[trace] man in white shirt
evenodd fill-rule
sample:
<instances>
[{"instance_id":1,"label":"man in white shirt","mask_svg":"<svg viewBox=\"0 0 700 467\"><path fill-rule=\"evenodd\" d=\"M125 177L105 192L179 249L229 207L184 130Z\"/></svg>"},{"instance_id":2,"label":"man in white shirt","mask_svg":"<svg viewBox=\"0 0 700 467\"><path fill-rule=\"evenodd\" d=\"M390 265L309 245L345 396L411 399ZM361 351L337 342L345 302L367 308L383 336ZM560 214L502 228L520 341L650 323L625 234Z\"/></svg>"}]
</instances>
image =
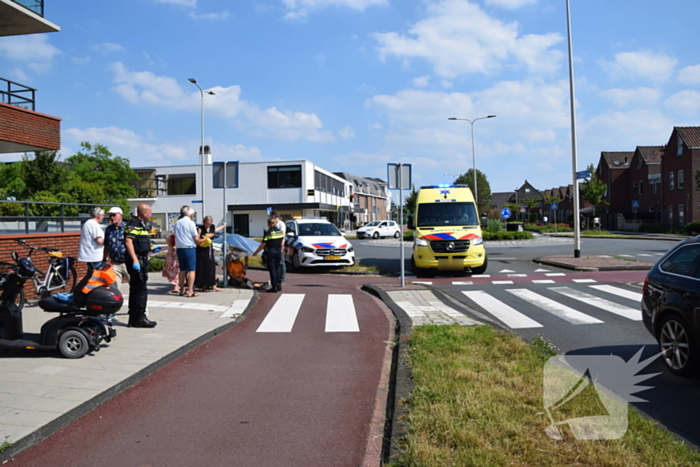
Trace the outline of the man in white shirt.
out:
<instances>
[{"instance_id":1,"label":"man in white shirt","mask_svg":"<svg viewBox=\"0 0 700 467\"><path fill-rule=\"evenodd\" d=\"M88 271L88 275L98 265L102 262L103 256L104 234L100 224L104 218L105 213L102 208L96 207L90 210L91 219L85 222L81 230L78 255L78 261L87 263Z\"/></svg>"},{"instance_id":2,"label":"man in white shirt","mask_svg":"<svg viewBox=\"0 0 700 467\"><path fill-rule=\"evenodd\" d=\"M180 296L194 297L199 295L194 290L194 286L196 270L196 246L204 240L199 238L195 224L193 220L194 214L194 210L187 206L181 207L181 217L173 226L173 233L175 237L175 243L180 270L179 278ZM187 289L184 288L187 283Z\"/></svg>"}]
</instances>

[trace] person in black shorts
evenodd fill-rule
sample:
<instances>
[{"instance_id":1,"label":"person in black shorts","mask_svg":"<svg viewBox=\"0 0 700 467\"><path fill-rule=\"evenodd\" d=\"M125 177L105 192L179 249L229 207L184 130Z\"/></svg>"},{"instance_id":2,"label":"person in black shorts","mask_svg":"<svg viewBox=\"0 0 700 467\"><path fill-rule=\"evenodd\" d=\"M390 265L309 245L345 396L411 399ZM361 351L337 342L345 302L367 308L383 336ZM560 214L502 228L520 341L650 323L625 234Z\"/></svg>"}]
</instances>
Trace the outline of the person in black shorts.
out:
<instances>
[{"instance_id":1,"label":"person in black shorts","mask_svg":"<svg viewBox=\"0 0 700 467\"><path fill-rule=\"evenodd\" d=\"M282 260L282 249L284 245L284 234L277 228L275 219L271 218L267 222L268 226L268 230L266 231L261 244L252 255L254 256L264 249L267 254L267 266L270 277L271 287L267 292L274 293L282 291L280 272L280 263Z\"/></svg>"}]
</instances>

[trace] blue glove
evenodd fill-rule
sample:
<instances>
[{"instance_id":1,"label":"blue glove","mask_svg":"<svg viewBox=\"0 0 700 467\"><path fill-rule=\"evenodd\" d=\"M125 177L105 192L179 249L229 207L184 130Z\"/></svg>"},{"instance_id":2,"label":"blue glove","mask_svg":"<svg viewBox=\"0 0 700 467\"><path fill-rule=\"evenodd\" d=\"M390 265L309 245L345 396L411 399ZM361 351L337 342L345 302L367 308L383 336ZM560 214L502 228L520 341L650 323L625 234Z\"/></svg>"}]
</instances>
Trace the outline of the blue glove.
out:
<instances>
[{"instance_id":1,"label":"blue glove","mask_svg":"<svg viewBox=\"0 0 700 467\"><path fill-rule=\"evenodd\" d=\"M141 268L140 264L139 262L135 262L134 264L133 262L133 268L136 272L140 272Z\"/></svg>"}]
</instances>

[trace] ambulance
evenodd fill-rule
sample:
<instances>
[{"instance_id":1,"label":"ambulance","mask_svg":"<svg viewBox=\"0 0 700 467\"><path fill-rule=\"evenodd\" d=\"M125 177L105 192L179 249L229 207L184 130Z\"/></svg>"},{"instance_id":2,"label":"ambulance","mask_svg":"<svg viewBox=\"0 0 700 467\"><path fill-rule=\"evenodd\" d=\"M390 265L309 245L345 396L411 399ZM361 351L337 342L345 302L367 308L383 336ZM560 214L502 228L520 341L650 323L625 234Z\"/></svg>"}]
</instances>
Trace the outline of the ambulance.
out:
<instances>
[{"instance_id":1,"label":"ambulance","mask_svg":"<svg viewBox=\"0 0 700 467\"><path fill-rule=\"evenodd\" d=\"M487 257L475 202L470 188L462 185L420 187L416 202L416 211L408 227L414 230L414 239L411 264L414 272L417 276L433 275L438 272L451 272L460 273L468 270L473 274L483 274L487 268Z\"/></svg>"}]
</instances>

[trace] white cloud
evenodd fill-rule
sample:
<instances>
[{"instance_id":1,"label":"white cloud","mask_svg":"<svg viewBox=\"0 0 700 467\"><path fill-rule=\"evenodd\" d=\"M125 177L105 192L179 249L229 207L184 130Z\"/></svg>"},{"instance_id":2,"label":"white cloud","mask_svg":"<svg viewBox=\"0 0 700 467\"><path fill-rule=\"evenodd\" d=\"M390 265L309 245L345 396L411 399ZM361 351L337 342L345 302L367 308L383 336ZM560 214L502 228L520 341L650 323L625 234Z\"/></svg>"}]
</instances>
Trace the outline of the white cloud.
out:
<instances>
[{"instance_id":1,"label":"white cloud","mask_svg":"<svg viewBox=\"0 0 700 467\"><path fill-rule=\"evenodd\" d=\"M596 148L596 160L600 151L632 151L636 146L655 145L663 145L668 139L669 131L674 125L674 121L656 110L635 109L625 112L616 111L601 114L579 124L580 143Z\"/></svg>"},{"instance_id":2,"label":"white cloud","mask_svg":"<svg viewBox=\"0 0 700 467\"><path fill-rule=\"evenodd\" d=\"M54 59L63 53L49 42L48 36L44 35L28 35L26 36L14 36L3 38L0 42L0 55L10 60L20 62L25 62L29 68L37 72L45 72L50 70Z\"/></svg>"},{"instance_id":3,"label":"white cloud","mask_svg":"<svg viewBox=\"0 0 700 467\"><path fill-rule=\"evenodd\" d=\"M285 16L285 19L294 20L303 19L310 13L315 10L324 9L330 7L344 7L359 11L362 11L371 6L384 6L388 5L388 0L281 0L288 11Z\"/></svg>"},{"instance_id":4,"label":"white cloud","mask_svg":"<svg viewBox=\"0 0 700 467\"><path fill-rule=\"evenodd\" d=\"M274 137L289 140L330 141L334 140L333 133L323 130L323 124L316 114L291 111L275 107L260 109L256 104L240 99L241 88L237 85L226 87L219 86L208 89L216 94L212 96L204 95L204 107L207 114L233 120L240 128L252 134L263 137ZM110 66L114 76L115 85L112 89L124 99L134 104L141 105L145 104L159 106L166 108L199 112L201 104L201 93L188 83L191 91L185 91L177 80L169 77L158 76L151 72L142 72L130 71L119 61Z\"/></svg>"},{"instance_id":5,"label":"white cloud","mask_svg":"<svg viewBox=\"0 0 700 467\"><path fill-rule=\"evenodd\" d=\"M673 95L664 101L664 105L675 113L681 113L688 117L694 117L700 110L700 92L693 90L684 90Z\"/></svg>"},{"instance_id":6,"label":"white cloud","mask_svg":"<svg viewBox=\"0 0 700 467\"><path fill-rule=\"evenodd\" d=\"M195 8L197 4L197 0L153 0L157 3L171 4L173 5L185 7L190 8Z\"/></svg>"},{"instance_id":7,"label":"white cloud","mask_svg":"<svg viewBox=\"0 0 700 467\"><path fill-rule=\"evenodd\" d=\"M383 129L383 125L379 124L380 123L376 123L368 126L369 129L374 130L379 130Z\"/></svg>"},{"instance_id":8,"label":"white cloud","mask_svg":"<svg viewBox=\"0 0 700 467\"><path fill-rule=\"evenodd\" d=\"M355 137L355 133L352 127L348 126L342 128L338 133L342 138L346 139L350 139Z\"/></svg>"},{"instance_id":9,"label":"white cloud","mask_svg":"<svg viewBox=\"0 0 700 467\"><path fill-rule=\"evenodd\" d=\"M437 75L452 78L462 74L477 73L494 74L501 70L503 66L511 63L524 67L532 74L548 74L557 71L564 56L562 52L552 48L564 39L557 33L520 35L517 22L505 23L488 15L477 4L464 0L444 0L427 6L428 18L413 24L407 36L394 32L373 34L379 45L378 50L382 61L391 56L406 60L421 58L431 62Z\"/></svg>"},{"instance_id":10,"label":"white cloud","mask_svg":"<svg viewBox=\"0 0 700 467\"><path fill-rule=\"evenodd\" d=\"M666 81L673 73L678 60L663 54L656 53L649 51L641 51L639 52L623 52L616 54L613 62L601 61L600 63L603 68L607 70L612 80L618 80L632 78L642 78L657 82Z\"/></svg>"},{"instance_id":11,"label":"white cloud","mask_svg":"<svg viewBox=\"0 0 700 467\"><path fill-rule=\"evenodd\" d=\"M616 106L621 107L635 106L638 107L647 107L654 106L657 104L663 93L660 89L650 88L642 87L644 88L628 89L613 89L602 91L599 95L613 102Z\"/></svg>"},{"instance_id":12,"label":"white cloud","mask_svg":"<svg viewBox=\"0 0 700 467\"><path fill-rule=\"evenodd\" d=\"M199 20L220 21L228 19L233 17L233 14L227 11L224 11L220 13L215 13L197 14L192 12L188 14L192 19Z\"/></svg>"},{"instance_id":13,"label":"white cloud","mask_svg":"<svg viewBox=\"0 0 700 467\"><path fill-rule=\"evenodd\" d=\"M126 49L122 46L118 44L109 42L104 42L106 43L95 44L90 47L91 49L99 52L105 55L109 53L120 52L124 52Z\"/></svg>"},{"instance_id":14,"label":"white cloud","mask_svg":"<svg viewBox=\"0 0 700 467\"><path fill-rule=\"evenodd\" d=\"M416 87L418 87L423 88L428 86L429 84L430 77L428 76L420 76L422 77L417 77L412 80L412 84Z\"/></svg>"},{"instance_id":15,"label":"white cloud","mask_svg":"<svg viewBox=\"0 0 700 467\"><path fill-rule=\"evenodd\" d=\"M679 71L679 79L682 83L692 85L700 85L700 63L699 65L689 66L684 68Z\"/></svg>"},{"instance_id":16,"label":"white cloud","mask_svg":"<svg viewBox=\"0 0 700 467\"><path fill-rule=\"evenodd\" d=\"M496 6L509 9L517 9L527 5L535 4L537 0L486 0L484 4Z\"/></svg>"},{"instance_id":17,"label":"white cloud","mask_svg":"<svg viewBox=\"0 0 700 467\"><path fill-rule=\"evenodd\" d=\"M14 81L21 83L26 83L30 82L30 78L29 77L22 69L18 68L13 68L9 73L9 77Z\"/></svg>"},{"instance_id":18,"label":"white cloud","mask_svg":"<svg viewBox=\"0 0 700 467\"><path fill-rule=\"evenodd\" d=\"M70 58L71 62L72 62L79 65L85 65L89 63L90 61L90 57L72 57Z\"/></svg>"}]
</instances>

